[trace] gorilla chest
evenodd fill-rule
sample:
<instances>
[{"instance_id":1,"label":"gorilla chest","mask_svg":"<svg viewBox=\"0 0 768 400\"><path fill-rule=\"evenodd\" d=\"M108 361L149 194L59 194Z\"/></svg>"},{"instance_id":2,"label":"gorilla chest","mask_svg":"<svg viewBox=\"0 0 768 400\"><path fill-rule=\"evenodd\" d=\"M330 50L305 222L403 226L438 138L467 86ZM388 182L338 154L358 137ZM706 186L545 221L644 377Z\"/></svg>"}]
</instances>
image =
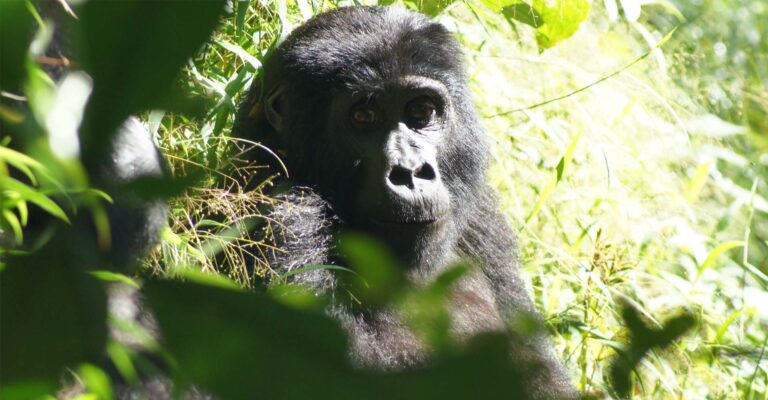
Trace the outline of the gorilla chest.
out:
<instances>
[{"instance_id":1,"label":"gorilla chest","mask_svg":"<svg viewBox=\"0 0 768 400\"><path fill-rule=\"evenodd\" d=\"M397 370L424 364L429 358L429 349L417 334L411 329L407 321L419 317L390 310L382 310L369 315L355 315L347 326L352 342L352 357L359 366ZM451 319L450 334L453 340L462 342L479 333L504 331L505 326L496 306L495 295L485 276L479 273L473 273L461 280L451 292L446 301L446 308Z\"/></svg>"}]
</instances>

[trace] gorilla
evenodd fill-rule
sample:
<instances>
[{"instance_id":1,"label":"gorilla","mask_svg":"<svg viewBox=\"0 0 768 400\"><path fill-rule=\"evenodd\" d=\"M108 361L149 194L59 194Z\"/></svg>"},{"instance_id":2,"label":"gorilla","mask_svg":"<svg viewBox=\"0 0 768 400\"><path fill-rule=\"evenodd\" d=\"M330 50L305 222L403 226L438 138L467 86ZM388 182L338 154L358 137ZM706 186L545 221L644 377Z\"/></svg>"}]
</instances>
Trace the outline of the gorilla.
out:
<instances>
[{"instance_id":1,"label":"gorilla","mask_svg":"<svg viewBox=\"0 0 768 400\"><path fill-rule=\"evenodd\" d=\"M516 239L499 209L497 198L486 181L489 143L472 103L459 45L447 28L417 13L394 7L347 7L320 14L292 32L265 61L261 78L254 81L238 112L233 134L265 145L279 155L291 178L281 175L281 165L263 155L253 155L254 161L269 165L278 180L291 188L271 214L283 228L277 237L284 252L275 253L272 262L280 274L307 264L341 264L343 259L334 246L336 232L350 229L367 233L383 242L404 266L406 279L414 285L425 285L458 260L472 259L479 267L459 280L450 295L451 332L459 341L485 331L509 332L512 360L529 372L525 384L533 399L578 398L547 337L540 332L524 338L510 331L510 323L521 314L537 315L520 275ZM385 309L362 310L336 298L330 312L351 335L351 356L356 365L394 371L428 363L429 352L394 312ZM322 269L291 275L291 282L303 284L318 293L331 293L341 282L332 270Z\"/></svg>"}]
</instances>

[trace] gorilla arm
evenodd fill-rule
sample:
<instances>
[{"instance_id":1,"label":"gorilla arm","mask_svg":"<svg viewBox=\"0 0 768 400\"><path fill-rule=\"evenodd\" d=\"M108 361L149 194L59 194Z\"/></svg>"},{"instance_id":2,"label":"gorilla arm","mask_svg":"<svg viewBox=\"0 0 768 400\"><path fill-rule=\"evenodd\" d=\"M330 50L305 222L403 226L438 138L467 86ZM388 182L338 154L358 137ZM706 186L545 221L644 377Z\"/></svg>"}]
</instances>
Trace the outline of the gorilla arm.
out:
<instances>
[{"instance_id":1,"label":"gorilla arm","mask_svg":"<svg viewBox=\"0 0 768 400\"><path fill-rule=\"evenodd\" d=\"M329 263L331 246L333 241L331 227L336 218L332 216L326 201L310 188L297 186L278 196L278 202L269 214L271 223L265 227L264 237L273 237L274 249L270 250L268 256L269 265L275 268L274 272L278 277L287 273L308 265L321 265ZM326 269L314 270L292 275L286 283L302 285L318 294L331 292L336 287L336 280L332 273Z\"/></svg>"},{"instance_id":2,"label":"gorilla arm","mask_svg":"<svg viewBox=\"0 0 768 400\"><path fill-rule=\"evenodd\" d=\"M513 361L519 366L531 399L576 399L580 397L570 383L568 374L553 351L553 347L521 277L518 247L516 237L505 222L505 217L500 213L498 203L493 190L488 187L478 191L485 194L476 199L476 205L468 216L467 224L459 242L460 251L477 261L491 286L495 296L496 306L505 322L510 333L510 349ZM514 324L532 317L538 325L533 332L518 332L520 327ZM499 222L489 224L489 220Z\"/></svg>"}]
</instances>

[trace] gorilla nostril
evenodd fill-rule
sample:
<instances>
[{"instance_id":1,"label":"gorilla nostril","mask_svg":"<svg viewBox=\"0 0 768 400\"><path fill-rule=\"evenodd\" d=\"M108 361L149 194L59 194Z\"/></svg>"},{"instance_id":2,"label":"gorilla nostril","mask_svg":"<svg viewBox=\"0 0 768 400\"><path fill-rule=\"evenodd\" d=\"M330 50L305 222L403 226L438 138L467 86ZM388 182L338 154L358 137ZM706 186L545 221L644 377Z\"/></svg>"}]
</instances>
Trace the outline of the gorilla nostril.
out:
<instances>
[{"instance_id":1,"label":"gorilla nostril","mask_svg":"<svg viewBox=\"0 0 768 400\"><path fill-rule=\"evenodd\" d=\"M393 185L398 186L405 186L409 187L409 188L413 186L412 171L401 166L394 166L390 172L388 179Z\"/></svg>"},{"instance_id":2,"label":"gorilla nostril","mask_svg":"<svg viewBox=\"0 0 768 400\"><path fill-rule=\"evenodd\" d=\"M431 165L427 163L425 163L415 171L414 176L417 178L424 180L434 180L436 177L435 171Z\"/></svg>"}]
</instances>

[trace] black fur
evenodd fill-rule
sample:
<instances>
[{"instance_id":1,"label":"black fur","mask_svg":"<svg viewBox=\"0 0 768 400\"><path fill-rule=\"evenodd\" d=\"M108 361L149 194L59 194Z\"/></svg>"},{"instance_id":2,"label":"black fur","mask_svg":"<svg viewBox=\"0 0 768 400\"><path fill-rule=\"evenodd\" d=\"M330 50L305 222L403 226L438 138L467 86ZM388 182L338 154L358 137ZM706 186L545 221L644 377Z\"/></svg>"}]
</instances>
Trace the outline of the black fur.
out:
<instances>
[{"instance_id":1,"label":"black fur","mask_svg":"<svg viewBox=\"0 0 768 400\"><path fill-rule=\"evenodd\" d=\"M352 228L374 234L400 256L411 284L426 284L452 262L463 259L475 260L480 268L459 282L451 298L452 332L460 339L485 331L504 331L516 315L537 315L520 276L516 240L500 212L496 196L486 181L488 142L472 103L458 43L443 26L415 13L400 8L351 7L320 14L294 31L265 62L262 78L254 83L241 107L234 134L261 142L280 154L297 189L290 191L285 204L276 208L272 216L282 223L281 242L285 253L277 253L273 264L282 265L282 272L307 264L335 263L332 236L341 229ZM443 101L434 134L392 123L376 133L380 139L353 135L338 113L348 97L364 93L388 94L391 88L403 91L404 79L423 83L436 82ZM358 365L387 369L409 368L429 361L428 351L394 313L384 310L365 315L339 302L330 311L352 335L352 357ZM528 371L526 386L531 399L579 397L544 333L521 339L510 333L513 348L511 357ZM389 169L409 157L435 169L423 193L410 186L403 196L393 193ZM294 276L295 281L321 292L332 292L339 282L332 272L322 270ZM418 223L420 218L439 220L426 226L402 224L382 229L375 221L382 218ZM411 139L396 145L391 144L395 134ZM274 164L273 160L256 155L257 161ZM430 164L432 148L436 152L434 167ZM447 204L441 200L441 191L447 192ZM435 218L445 209L449 210L445 218Z\"/></svg>"},{"instance_id":2,"label":"black fur","mask_svg":"<svg viewBox=\"0 0 768 400\"><path fill-rule=\"evenodd\" d=\"M141 178L151 178L160 179L165 177L165 163L149 132L135 117L129 117L119 128L113 139L108 157L104 157L97 166L90 171L96 186L105 190L114 200L107 207L111 231L111 246L107 256L108 261L118 268L130 268L139 260L146 255L150 248L158 243L160 232L167 224L167 205L164 199L147 199L138 196L125 186Z\"/></svg>"}]
</instances>

